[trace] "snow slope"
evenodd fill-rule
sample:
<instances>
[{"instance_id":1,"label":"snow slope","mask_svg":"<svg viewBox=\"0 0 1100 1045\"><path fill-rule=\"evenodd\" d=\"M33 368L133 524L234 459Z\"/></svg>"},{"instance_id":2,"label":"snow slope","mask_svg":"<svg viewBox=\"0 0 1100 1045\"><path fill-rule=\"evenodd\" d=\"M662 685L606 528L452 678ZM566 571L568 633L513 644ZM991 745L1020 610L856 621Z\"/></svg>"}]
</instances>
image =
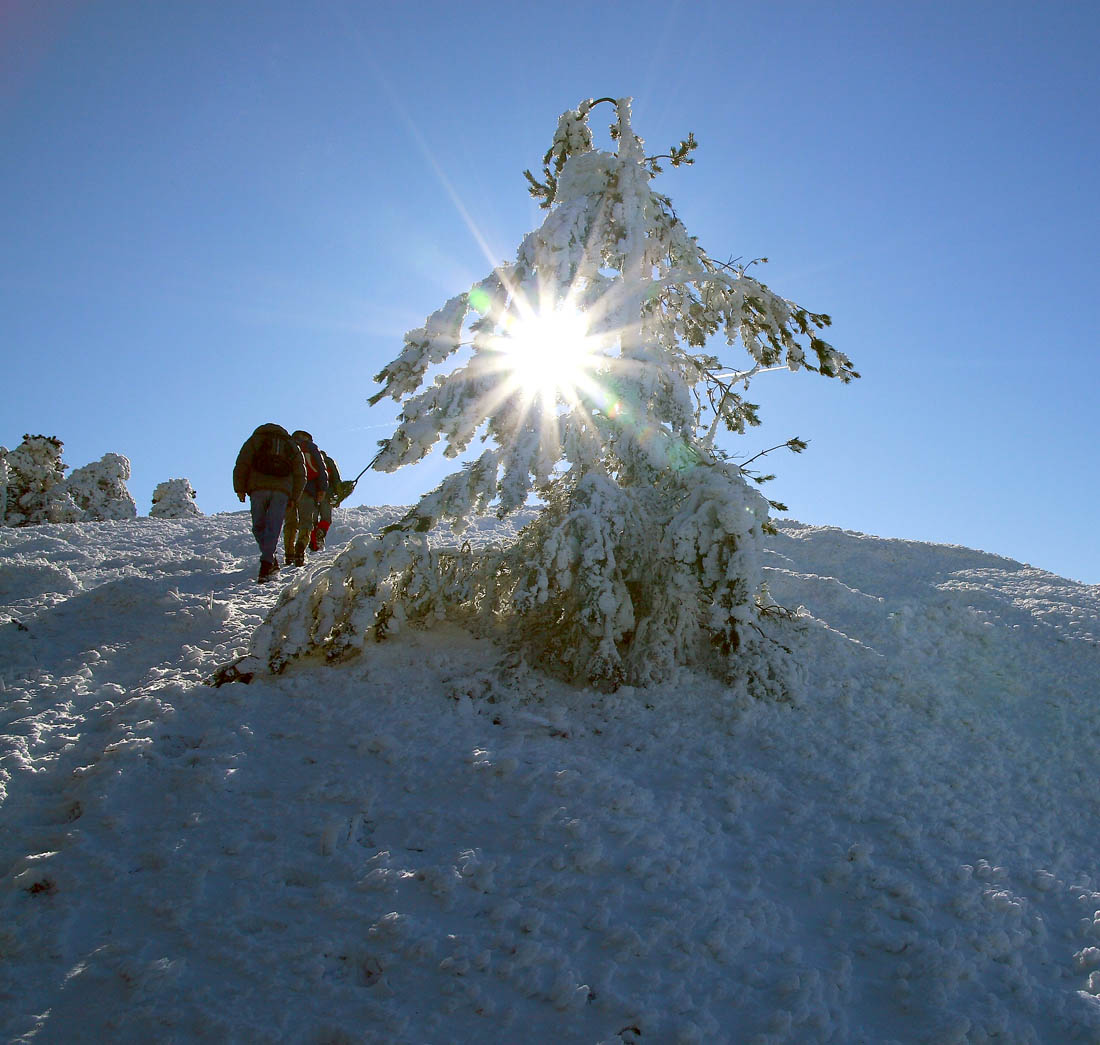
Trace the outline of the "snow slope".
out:
<instances>
[{"instance_id":1,"label":"snow slope","mask_svg":"<svg viewBox=\"0 0 1100 1045\"><path fill-rule=\"evenodd\" d=\"M663 689L600 695L502 668L493 648L452 628L404 636L342 667L297 664L282 677L214 688L200 684L216 665L239 653L279 591L254 585L256 554L244 512L189 519L152 519L0 530L0 1031L3 1041L462 1042L1100 1042L1100 591L990 554L781 522L769 545L769 586L780 603L805 606L811 616L801 648L810 682L799 705L741 704L712 680L686 671ZM338 512L329 547L395 519L398 508Z\"/></svg>"}]
</instances>

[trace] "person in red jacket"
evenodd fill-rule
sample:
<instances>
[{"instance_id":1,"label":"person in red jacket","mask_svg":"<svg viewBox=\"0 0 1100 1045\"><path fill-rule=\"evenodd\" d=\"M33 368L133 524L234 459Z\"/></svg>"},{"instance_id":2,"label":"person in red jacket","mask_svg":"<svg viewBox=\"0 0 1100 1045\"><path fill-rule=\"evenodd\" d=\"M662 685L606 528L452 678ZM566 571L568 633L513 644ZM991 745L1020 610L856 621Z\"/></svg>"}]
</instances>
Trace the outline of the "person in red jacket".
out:
<instances>
[{"instance_id":1,"label":"person in red jacket","mask_svg":"<svg viewBox=\"0 0 1100 1045\"><path fill-rule=\"evenodd\" d=\"M333 458L326 452L321 450L328 476L328 492L318 500L318 516L310 536L309 549L314 552L323 550L328 531L331 525L333 505L338 502L343 484L338 468Z\"/></svg>"}]
</instances>

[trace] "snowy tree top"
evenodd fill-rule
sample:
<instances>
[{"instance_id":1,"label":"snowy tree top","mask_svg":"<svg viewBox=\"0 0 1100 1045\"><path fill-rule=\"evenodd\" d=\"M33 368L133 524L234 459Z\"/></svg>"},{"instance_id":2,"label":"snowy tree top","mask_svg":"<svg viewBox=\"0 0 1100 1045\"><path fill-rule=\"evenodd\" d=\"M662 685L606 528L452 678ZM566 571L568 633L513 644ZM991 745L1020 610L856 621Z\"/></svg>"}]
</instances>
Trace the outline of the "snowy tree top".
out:
<instances>
[{"instance_id":1,"label":"snowy tree top","mask_svg":"<svg viewBox=\"0 0 1100 1045\"><path fill-rule=\"evenodd\" d=\"M596 464L613 475L646 475L724 459L714 442L719 427L740 433L757 422L756 407L743 396L752 378L767 369L811 370L846 382L857 376L849 359L818 336L831 319L778 296L739 264L715 262L689 233L666 198L652 189L662 159L686 165L696 144L690 135L663 157L648 156L631 123L630 98L589 100L562 114L544 162L543 181L525 171L531 190L549 210L541 226L523 239L511 264L501 265L470 290L452 298L406 336L403 351L375 377L382 387L370 402L388 397L403 404L395 433L383 442L372 467L387 472L420 460L440 441L447 456L459 456L479 437L491 447L421 504L418 517L461 519L494 503L505 513L523 504L532 491L544 497L564 466L586 471ZM594 149L588 116L601 101L614 105L613 152ZM583 328L570 334L546 334L534 347L520 347L523 333L556 317L581 316ZM720 337L727 349L739 345L749 356L744 363L729 366L709 346ZM453 359L451 371L427 381L428 371ZM537 356L532 382L524 354Z\"/></svg>"}]
</instances>

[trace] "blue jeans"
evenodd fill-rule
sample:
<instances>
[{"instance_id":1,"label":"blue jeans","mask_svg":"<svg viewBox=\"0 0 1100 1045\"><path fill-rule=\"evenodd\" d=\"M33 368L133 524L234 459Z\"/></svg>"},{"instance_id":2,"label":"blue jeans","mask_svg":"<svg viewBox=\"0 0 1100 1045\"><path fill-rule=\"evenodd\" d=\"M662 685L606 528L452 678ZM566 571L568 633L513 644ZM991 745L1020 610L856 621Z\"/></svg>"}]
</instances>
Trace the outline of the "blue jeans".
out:
<instances>
[{"instance_id":1,"label":"blue jeans","mask_svg":"<svg viewBox=\"0 0 1100 1045\"><path fill-rule=\"evenodd\" d=\"M270 563L274 560L289 498L285 492L264 489L254 491L249 494L252 520L252 532L259 546L262 560Z\"/></svg>"}]
</instances>

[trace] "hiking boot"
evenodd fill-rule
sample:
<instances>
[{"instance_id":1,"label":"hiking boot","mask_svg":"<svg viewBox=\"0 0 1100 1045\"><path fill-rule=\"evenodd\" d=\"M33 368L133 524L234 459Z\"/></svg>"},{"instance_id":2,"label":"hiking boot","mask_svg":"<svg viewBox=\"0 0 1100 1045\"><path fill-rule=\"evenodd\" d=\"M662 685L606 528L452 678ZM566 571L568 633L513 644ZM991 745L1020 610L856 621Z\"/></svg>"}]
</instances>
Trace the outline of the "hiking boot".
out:
<instances>
[{"instance_id":1,"label":"hiking boot","mask_svg":"<svg viewBox=\"0 0 1100 1045\"><path fill-rule=\"evenodd\" d=\"M294 550L294 564L300 567L304 566L305 558L305 544L303 542L297 544Z\"/></svg>"},{"instance_id":2,"label":"hiking boot","mask_svg":"<svg viewBox=\"0 0 1100 1045\"><path fill-rule=\"evenodd\" d=\"M261 559L258 576L257 577L257 583L265 583L275 578L279 571L279 564L277 560L269 561Z\"/></svg>"}]
</instances>

